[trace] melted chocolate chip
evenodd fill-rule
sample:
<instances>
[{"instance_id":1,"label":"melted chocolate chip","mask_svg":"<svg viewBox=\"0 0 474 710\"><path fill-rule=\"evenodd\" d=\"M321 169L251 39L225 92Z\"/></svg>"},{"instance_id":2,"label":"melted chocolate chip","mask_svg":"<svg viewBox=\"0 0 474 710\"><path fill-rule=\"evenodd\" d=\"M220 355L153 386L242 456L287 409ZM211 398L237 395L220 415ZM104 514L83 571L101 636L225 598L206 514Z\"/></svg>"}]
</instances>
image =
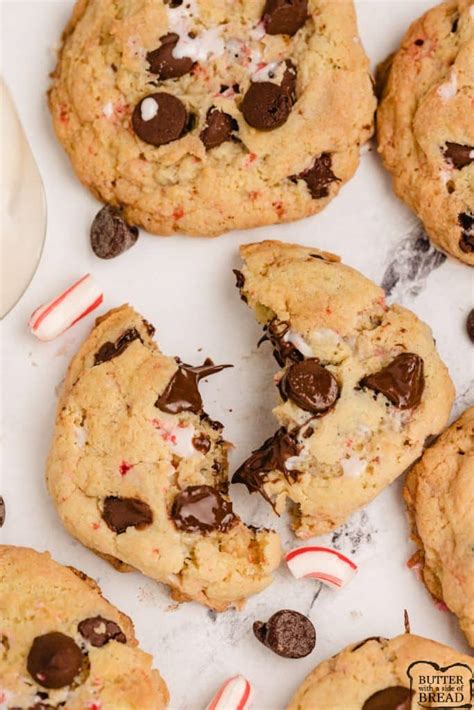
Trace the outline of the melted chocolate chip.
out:
<instances>
[{"instance_id":1,"label":"melted chocolate chip","mask_svg":"<svg viewBox=\"0 0 474 710\"><path fill-rule=\"evenodd\" d=\"M126 331L113 343L109 341L103 344L94 356L94 365L97 366L122 354L131 342L138 339L141 341L141 337L138 331L134 328L133 328Z\"/></svg>"},{"instance_id":2,"label":"melted chocolate chip","mask_svg":"<svg viewBox=\"0 0 474 710\"><path fill-rule=\"evenodd\" d=\"M139 229L135 226L129 226L125 221L119 208L107 205L98 212L91 225L90 238L91 247L96 256L103 259L109 259L114 258L127 250L135 244L139 235Z\"/></svg>"},{"instance_id":3,"label":"melted chocolate chip","mask_svg":"<svg viewBox=\"0 0 474 710\"><path fill-rule=\"evenodd\" d=\"M474 309L471 309L471 310L466 320L466 330L469 337L472 343L473 342L474 344ZM1 525L1 499L0 501L0 527Z\"/></svg>"},{"instance_id":4,"label":"melted chocolate chip","mask_svg":"<svg viewBox=\"0 0 474 710\"><path fill-rule=\"evenodd\" d=\"M467 213L460 213L458 216L458 222L462 229L461 237L459 243L460 248L463 252L468 253L474 252L474 215Z\"/></svg>"},{"instance_id":5,"label":"melted chocolate chip","mask_svg":"<svg viewBox=\"0 0 474 710\"><path fill-rule=\"evenodd\" d=\"M59 689L71 684L82 669L83 657L80 649L71 637L59 632L51 632L35 638L27 657L27 669L32 678L43 687L54 689Z\"/></svg>"},{"instance_id":6,"label":"melted chocolate chip","mask_svg":"<svg viewBox=\"0 0 474 710\"><path fill-rule=\"evenodd\" d=\"M451 32L455 33L457 31L458 27L459 19L459 15L455 15L453 21L452 19Z\"/></svg>"},{"instance_id":7,"label":"melted chocolate chip","mask_svg":"<svg viewBox=\"0 0 474 710\"><path fill-rule=\"evenodd\" d=\"M157 147L175 141L183 135L187 127L188 117L184 104L175 96L164 92L160 92L144 97L136 106L132 115L132 126L137 136L145 142ZM156 106L156 113L148 118L146 111L143 105L145 101L154 102Z\"/></svg>"},{"instance_id":8,"label":"melted chocolate chip","mask_svg":"<svg viewBox=\"0 0 474 710\"><path fill-rule=\"evenodd\" d=\"M266 623L258 621L254 622L253 629L256 638L275 653L286 658L301 658L310 654L314 649L316 642L316 631L311 621L301 613L290 610L281 610L272 615Z\"/></svg>"},{"instance_id":9,"label":"melted chocolate chip","mask_svg":"<svg viewBox=\"0 0 474 710\"><path fill-rule=\"evenodd\" d=\"M292 103L295 103L296 99L296 86L297 70L295 64L290 60L288 59L285 61L286 67L280 86L288 95Z\"/></svg>"},{"instance_id":10,"label":"melted chocolate chip","mask_svg":"<svg viewBox=\"0 0 474 710\"><path fill-rule=\"evenodd\" d=\"M172 507L171 515L177 528L187 532L207 533L212 531L227 532L238 520L233 512L231 501L225 499L217 489L207 485L188 486L175 497Z\"/></svg>"},{"instance_id":11,"label":"melted chocolate chip","mask_svg":"<svg viewBox=\"0 0 474 710\"><path fill-rule=\"evenodd\" d=\"M226 141L232 140L233 131L238 130L238 125L235 119L230 115L220 110L215 107L211 107L208 111L206 117L206 122L204 127L200 134L200 138L207 150L217 147Z\"/></svg>"},{"instance_id":12,"label":"melted chocolate chip","mask_svg":"<svg viewBox=\"0 0 474 710\"><path fill-rule=\"evenodd\" d=\"M445 159L452 164L455 168L460 170L467 166L474 161L474 147L472 146L459 144L454 142L446 142L446 146L443 152Z\"/></svg>"},{"instance_id":13,"label":"melted chocolate chip","mask_svg":"<svg viewBox=\"0 0 474 710\"><path fill-rule=\"evenodd\" d=\"M155 406L162 411L169 413L176 414L185 411L190 411L197 414L201 413L203 408L202 399L198 389L198 384L200 380L210 375L215 374L233 365L215 365L208 357L203 365L194 367L186 364L181 363L163 392L155 402Z\"/></svg>"},{"instance_id":14,"label":"melted chocolate chip","mask_svg":"<svg viewBox=\"0 0 474 710\"><path fill-rule=\"evenodd\" d=\"M395 406L403 410L413 408L419 404L424 390L424 364L422 358L412 353L401 353L392 362L380 371L364 378L360 381L360 386L366 387L384 395Z\"/></svg>"},{"instance_id":15,"label":"melted chocolate chip","mask_svg":"<svg viewBox=\"0 0 474 710\"><path fill-rule=\"evenodd\" d=\"M0 496L0 529L4 524L6 516L6 508L4 500L2 496Z\"/></svg>"},{"instance_id":16,"label":"melted chocolate chip","mask_svg":"<svg viewBox=\"0 0 474 710\"><path fill-rule=\"evenodd\" d=\"M211 442L210 437L204 434L200 434L193 437L192 442L194 448L198 451L204 455L208 453L211 447Z\"/></svg>"},{"instance_id":17,"label":"melted chocolate chip","mask_svg":"<svg viewBox=\"0 0 474 710\"><path fill-rule=\"evenodd\" d=\"M241 109L246 122L251 126L260 130L273 130L282 126L287 120L291 111L292 102L289 95L285 89L271 82L256 82L251 84L245 95L241 105Z\"/></svg>"},{"instance_id":18,"label":"melted chocolate chip","mask_svg":"<svg viewBox=\"0 0 474 710\"><path fill-rule=\"evenodd\" d=\"M243 295L241 290L244 288L245 284L245 279L243 275L239 270L233 269L233 272L235 276L236 280L236 286L239 290L240 292L240 296L241 300L245 303L249 303L247 298L244 294Z\"/></svg>"},{"instance_id":19,"label":"melted chocolate chip","mask_svg":"<svg viewBox=\"0 0 474 710\"><path fill-rule=\"evenodd\" d=\"M323 153L315 159L313 166L302 172L296 175L290 176L291 181L296 182L299 180L304 180L313 199L320 199L329 196L329 185L334 182L340 182L340 178L336 177L332 170L332 157L330 153Z\"/></svg>"},{"instance_id":20,"label":"melted chocolate chip","mask_svg":"<svg viewBox=\"0 0 474 710\"><path fill-rule=\"evenodd\" d=\"M278 364L283 368L287 360L298 362L304 359L304 357L291 342L287 341L285 338L290 329L290 324L285 321L279 321L276 317L268 324L264 326L264 334L258 343L259 347L264 341L270 341L273 347L273 354Z\"/></svg>"},{"instance_id":21,"label":"melted chocolate chip","mask_svg":"<svg viewBox=\"0 0 474 710\"><path fill-rule=\"evenodd\" d=\"M280 34L284 34L292 36L304 25L308 15L308 5L307 0L267 0L264 9L262 18L266 32L271 35Z\"/></svg>"},{"instance_id":22,"label":"melted chocolate chip","mask_svg":"<svg viewBox=\"0 0 474 710\"><path fill-rule=\"evenodd\" d=\"M352 647L351 653L352 653L356 651L362 647L367 643L373 640L374 640L378 642L386 641L388 640L383 637L374 636L372 637L368 637L362 641L353 648Z\"/></svg>"},{"instance_id":23,"label":"melted chocolate chip","mask_svg":"<svg viewBox=\"0 0 474 710\"><path fill-rule=\"evenodd\" d=\"M151 509L147 503L135 498L125 498L113 496L108 496L104 500L102 516L108 527L118 534L124 533L128 527L133 527L139 530L143 529L150 525L153 521L153 514Z\"/></svg>"},{"instance_id":24,"label":"melted chocolate chip","mask_svg":"<svg viewBox=\"0 0 474 710\"><path fill-rule=\"evenodd\" d=\"M366 700L363 706L362 710L410 710L411 706L412 692L410 689L400 686L391 686L375 693Z\"/></svg>"},{"instance_id":25,"label":"melted chocolate chip","mask_svg":"<svg viewBox=\"0 0 474 710\"><path fill-rule=\"evenodd\" d=\"M192 68L194 63L192 59L188 57L177 58L172 54L179 40L179 35L175 33L169 33L160 38L161 44L157 49L147 53L146 59L149 63L149 71L157 75L160 80L166 80L180 77L188 73Z\"/></svg>"},{"instance_id":26,"label":"melted chocolate chip","mask_svg":"<svg viewBox=\"0 0 474 710\"><path fill-rule=\"evenodd\" d=\"M110 640L114 640L120 643L126 644L126 639L125 635L117 624L113 621L106 619L99 615L98 616L85 619L78 624L78 631L93 647L101 647L107 644Z\"/></svg>"},{"instance_id":27,"label":"melted chocolate chip","mask_svg":"<svg viewBox=\"0 0 474 710\"><path fill-rule=\"evenodd\" d=\"M279 384L279 390L284 401L289 399L302 409L317 415L323 414L331 408L338 398L339 390L337 381L330 371L320 365L316 358L308 358L300 362L291 365L284 375Z\"/></svg>"}]
</instances>

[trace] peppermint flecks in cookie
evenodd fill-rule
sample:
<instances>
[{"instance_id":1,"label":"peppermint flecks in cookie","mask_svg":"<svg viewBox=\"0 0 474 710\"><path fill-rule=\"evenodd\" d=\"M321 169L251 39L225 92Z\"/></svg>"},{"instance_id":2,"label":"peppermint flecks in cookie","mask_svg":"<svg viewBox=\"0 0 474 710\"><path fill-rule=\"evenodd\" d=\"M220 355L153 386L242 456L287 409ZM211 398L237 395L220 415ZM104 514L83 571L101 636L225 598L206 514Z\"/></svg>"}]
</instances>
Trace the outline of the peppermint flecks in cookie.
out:
<instances>
[{"instance_id":1,"label":"peppermint flecks in cookie","mask_svg":"<svg viewBox=\"0 0 474 710\"><path fill-rule=\"evenodd\" d=\"M163 92L159 92L145 97L138 103L133 112L132 119L133 128L138 137L145 142L158 147L177 140L184 134L189 117L182 101L173 95Z\"/></svg>"}]
</instances>

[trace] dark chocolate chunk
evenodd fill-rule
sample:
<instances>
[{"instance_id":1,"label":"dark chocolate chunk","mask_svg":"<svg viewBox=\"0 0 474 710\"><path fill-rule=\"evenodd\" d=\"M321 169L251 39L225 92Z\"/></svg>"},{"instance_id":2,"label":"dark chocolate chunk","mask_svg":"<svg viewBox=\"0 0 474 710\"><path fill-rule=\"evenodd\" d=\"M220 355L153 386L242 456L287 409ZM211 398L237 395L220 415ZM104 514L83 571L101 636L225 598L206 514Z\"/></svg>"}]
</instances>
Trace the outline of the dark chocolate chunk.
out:
<instances>
[{"instance_id":1,"label":"dark chocolate chunk","mask_svg":"<svg viewBox=\"0 0 474 710\"><path fill-rule=\"evenodd\" d=\"M319 364L318 360L314 358L307 358L301 362L295 363L290 366L279 383L279 388L283 401L289 399L302 409L316 415L320 415L328 411L335 403L339 394L338 382L329 370Z\"/></svg>"},{"instance_id":2,"label":"dark chocolate chunk","mask_svg":"<svg viewBox=\"0 0 474 710\"><path fill-rule=\"evenodd\" d=\"M146 57L149 64L149 71L157 75L160 80L166 80L180 77L191 71L194 63L192 59L188 57L177 58L172 54L179 40L179 35L175 33L169 33L160 38L161 44L157 49L147 53Z\"/></svg>"},{"instance_id":3,"label":"dark chocolate chunk","mask_svg":"<svg viewBox=\"0 0 474 710\"><path fill-rule=\"evenodd\" d=\"M360 387L366 387L384 395L395 406L403 410L413 408L419 404L424 390L424 364L422 358L413 353L401 353L391 363L381 370L362 379L360 383Z\"/></svg>"},{"instance_id":4,"label":"dark chocolate chunk","mask_svg":"<svg viewBox=\"0 0 474 710\"><path fill-rule=\"evenodd\" d=\"M57 689L70 685L81 671L83 663L83 654L72 638L60 632L51 632L35 638L27 657L27 669L32 678L43 687Z\"/></svg>"},{"instance_id":5,"label":"dark chocolate chunk","mask_svg":"<svg viewBox=\"0 0 474 710\"><path fill-rule=\"evenodd\" d=\"M453 167L460 170L467 166L474 161L474 147L472 146L459 144L454 142L447 142L443 152L445 159L453 165Z\"/></svg>"},{"instance_id":6,"label":"dark chocolate chunk","mask_svg":"<svg viewBox=\"0 0 474 710\"><path fill-rule=\"evenodd\" d=\"M298 362L305 358L294 345L285 338L290 329L290 324L285 321L280 321L275 317L268 324L264 326L264 334L258 343L258 347L265 341L271 342L273 349L273 354L278 364L284 368L286 360Z\"/></svg>"},{"instance_id":7,"label":"dark chocolate chunk","mask_svg":"<svg viewBox=\"0 0 474 710\"><path fill-rule=\"evenodd\" d=\"M0 496L0 529L4 524L6 516L6 508L4 500L2 496Z\"/></svg>"},{"instance_id":8,"label":"dark chocolate chunk","mask_svg":"<svg viewBox=\"0 0 474 710\"><path fill-rule=\"evenodd\" d=\"M118 534L124 533L128 527L134 527L140 531L150 525L153 521L153 514L151 509L147 503L135 498L125 498L113 496L108 496L104 500L102 516L108 527Z\"/></svg>"},{"instance_id":9,"label":"dark chocolate chunk","mask_svg":"<svg viewBox=\"0 0 474 710\"><path fill-rule=\"evenodd\" d=\"M182 101L173 95L164 92L160 92L144 97L136 106L132 115L132 126L137 136L145 142L158 147L179 139L184 133L187 127L188 117L186 109ZM146 100L147 104L143 105Z\"/></svg>"},{"instance_id":10,"label":"dark chocolate chunk","mask_svg":"<svg viewBox=\"0 0 474 710\"><path fill-rule=\"evenodd\" d=\"M138 339L141 341L141 337L138 331L134 328L125 331L114 343L108 341L102 345L94 356L94 365L97 366L122 354L131 342Z\"/></svg>"},{"instance_id":11,"label":"dark chocolate chunk","mask_svg":"<svg viewBox=\"0 0 474 710\"><path fill-rule=\"evenodd\" d=\"M204 455L208 453L211 447L211 442L210 437L206 435L201 433L193 437L192 442L194 448L198 451Z\"/></svg>"},{"instance_id":12,"label":"dark chocolate chunk","mask_svg":"<svg viewBox=\"0 0 474 710\"><path fill-rule=\"evenodd\" d=\"M362 710L411 710L412 690L401 686L392 686L379 691L370 696L364 703Z\"/></svg>"},{"instance_id":13,"label":"dark chocolate chunk","mask_svg":"<svg viewBox=\"0 0 474 710\"><path fill-rule=\"evenodd\" d=\"M78 624L78 631L93 647L101 647L107 644L110 640L114 640L120 643L126 643L126 637L116 622L106 619L100 615L98 616L85 619Z\"/></svg>"},{"instance_id":14,"label":"dark chocolate chunk","mask_svg":"<svg viewBox=\"0 0 474 710\"><path fill-rule=\"evenodd\" d=\"M303 26L308 16L308 5L307 0L267 0L264 9L262 18L266 32L271 35L280 34L284 34L292 36Z\"/></svg>"},{"instance_id":15,"label":"dark chocolate chunk","mask_svg":"<svg viewBox=\"0 0 474 710\"><path fill-rule=\"evenodd\" d=\"M97 214L92 223L90 233L90 241L92 249L97 257L104 259L111 259L123 253L135 244L139 235L139 231L137 227L128 225L125 221L122 215L122 211L117 207L105 205Z\"/></svg>"},{"instance_id":16,"label":"dark chocolate chunk","mask_svg":"<svg viewBox=\"0 0 474 710\"><path fill-rule=\"evenodd\" d=\"M287 120L291 112L292 102L290 97L283 87L271 82L256 82L251 84L245 95L241 105L241 109L246 122L251 126L260 130L273 130L282 126Z\"/></svg>"},{"instance_id":17,"label":"dark chocolate chunk","mask_svg":"<svg viewBox=\"0 0 474 710\"><path fill-rule=\"evenodd\" d=\"M197 414L201 413L203 408L202 399L198 388L198 384L200 380L206 377L219 372L228 367L232 367L232 365L215 365L208 357L202 365L194 367L183 363L181 363L163 392L155 402L155 406L162 411L169 413L176 414L185 411L190 411Z\"/></svg>"},{"instance_id":18,"label":"dark chocolate chunk","mask_svg":"<svg viewBox=\"0 0 474 710\"><path fill-rule=\"evenodd\" d=\"M292 103L295 103L296 99L296 88L297 70L295 65L291 60L287 59L285 62L286 66L280 86L288 95Z\"/></svg>"},{"instance_id":19,"label":"dark chocolate chunk","mask_svg":"<svg viewBox=\"0 0 474 710\"><path fill-rule=\"evenodd\" d=\"M314 649L316 642L316 633L315 628L311 621L301 613L291 610L281 610L272 615L266 623L258 621L254 622L253 629L256 638L275 653L286 658L301 658L310 654Z\"/></svg>"},{"instance_id":20,"label":"dark chocolate chunk","mask_svg":"<svg viewBox=\"0 0 474 710\"><path fill-rule=\"evenodd\" d=\"M206 117L206 122L204 127L200 134L200 138L207 150L217 147L226 141L232 140L232 135L234 131L238 130L238 125L235 119L230 115L220 110L215 107L211 107L208 111Z\"/></svg>"},{"instance_id":21,"label":"dark chocolate chunk","mask_svg":"<svg viewBox=\"0 0 474 710\"><path fill-rule=\"evenodd\" d=\"M466 330L469 337L472 343L473 342L474 344L474 309L471 309L471 310L466 320ZM1 525L1 500L0 502L0 527Z\"/></svg>"},{"instance_id":22,"label":"dark chocolate chunk","mask_svg":"<svg viewBox=\"0 0 474 710\"><path fill-rule=\"evenodd\" d=\"M332 157L330 153L322 153L320 156L316 157L313 166L302 172L296 175L292 175L289 179L293 182L300 180L304 180L313 199L320 199L329 196L329 185L334 182L340 182L340 179L332 172Z\"/></svg>"},{"instance_id":23,"label":"dark chocolate chunk","mask_svg":"<svg viewBox=\"0 0 474 710\"><path fill-rule=\"evenodd\" d=\"M460 213L458 216L458 222L462 229L461 237L459 243L460 248L463 252L468 253L474 252L474 215L469 213Z\"/></svg>"},{"instance_id":24,"label":"dark chocolate chunk","mask_svg":"<svg viewBox=\"0 0 474 710\"><path fill-rule=\"evenodd\" d=\"M227 532L238 520L233 512L231 501L224 498L216 488L206 485L188 486L176 496L172 506L171 515L177 528L187 532L207 533L212 531Z\"/></svg>"}]
</instances>

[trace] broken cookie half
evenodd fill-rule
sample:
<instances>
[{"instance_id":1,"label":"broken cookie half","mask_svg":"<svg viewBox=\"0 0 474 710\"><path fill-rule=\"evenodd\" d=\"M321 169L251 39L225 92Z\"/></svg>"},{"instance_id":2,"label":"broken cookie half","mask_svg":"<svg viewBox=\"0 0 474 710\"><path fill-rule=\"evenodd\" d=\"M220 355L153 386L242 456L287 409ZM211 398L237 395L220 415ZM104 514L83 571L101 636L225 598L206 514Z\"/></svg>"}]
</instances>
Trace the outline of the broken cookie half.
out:
<instances>
[{"instance_id":1,"label":"broken cookie half","mask_svg":"<svg viewBox=\"0 0 474 710\"><path fill-rule=\"evenodd\" d=\"M234 512L227 490L227 456L229 445L222 437L222 425L206 415L198 388L199 380L224 369L207 359L202 366L194 367L162 354L153 340L154 328L129 306L123 306L102 316L70 365L58 406L54 436L47 466L48 487L63 522L70 533L88 547L123 569L134 568L171 587L173 597L180 601L193 599L216 610L223 610L231 605L239 606L248 597L269 585L282 556L277 533L246 526Z\"/></svg>"}]
</instances>

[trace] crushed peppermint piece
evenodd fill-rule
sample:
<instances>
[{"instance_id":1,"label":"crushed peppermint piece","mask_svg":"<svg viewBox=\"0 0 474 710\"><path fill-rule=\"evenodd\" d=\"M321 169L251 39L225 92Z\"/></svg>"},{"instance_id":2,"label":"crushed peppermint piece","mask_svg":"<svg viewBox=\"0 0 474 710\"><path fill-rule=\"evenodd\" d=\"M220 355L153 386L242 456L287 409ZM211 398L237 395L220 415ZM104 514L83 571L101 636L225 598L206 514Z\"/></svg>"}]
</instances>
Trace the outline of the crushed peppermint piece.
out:
<instances>
[{"instance_id":1,"label":"crushed peppermint piece","mask_svg":"<svg viewBox=\"0 0 474 710\"><path fill-rule=\"evenodd\" d=\"M141 117L143 121L149 121L153 119L157 115L159 107L157 101L151 97L146 97L141 103L140 112L141 110Z\"/></svg>"},{"instance_id":2,"label":"crushed peppermint piece","mask_svg":"<svg viewBox=\"0 0 474 710\"><path fill-rule=\"evenodd\" d=\"M450 75L449 81L442 84L438 87L437 92L440 97L445 101L449 100L455 97L457 92L457 77L456 70L452 68Z\"/></svg>"}]
</instances>

